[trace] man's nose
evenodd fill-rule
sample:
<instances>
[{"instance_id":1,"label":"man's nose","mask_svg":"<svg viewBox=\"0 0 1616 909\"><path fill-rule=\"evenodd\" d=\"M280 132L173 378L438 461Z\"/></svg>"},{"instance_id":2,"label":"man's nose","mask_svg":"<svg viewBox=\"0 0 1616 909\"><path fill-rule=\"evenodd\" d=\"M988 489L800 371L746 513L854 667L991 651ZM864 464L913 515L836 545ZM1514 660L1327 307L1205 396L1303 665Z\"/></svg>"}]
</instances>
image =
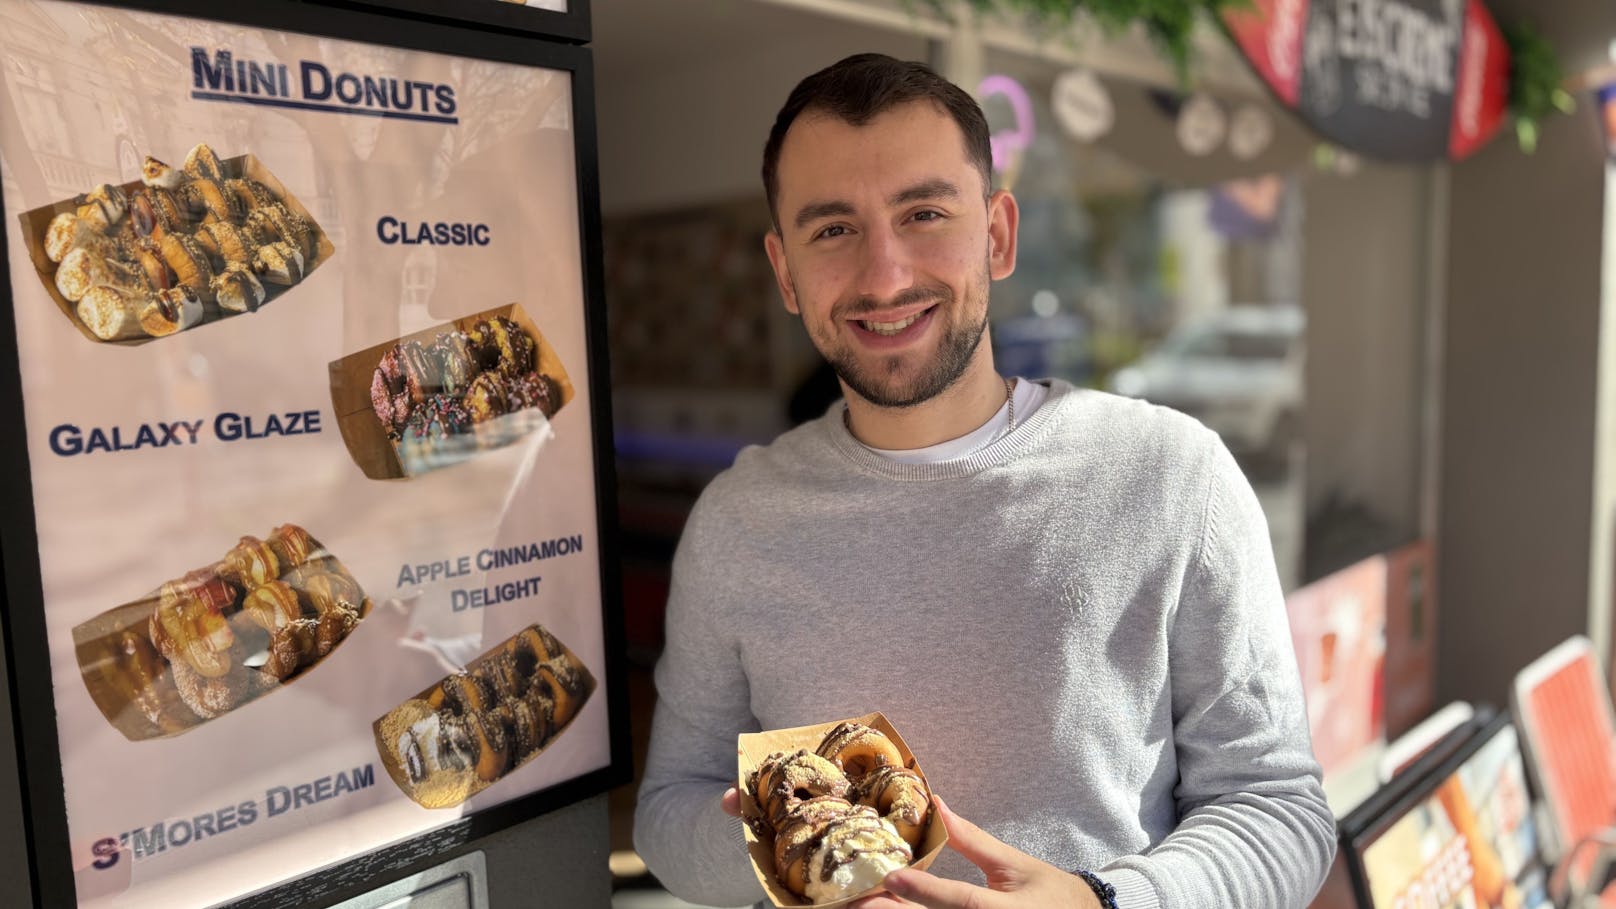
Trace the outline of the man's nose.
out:
<instances>
[{"instance_id":1,"label":"man's nose","mask_svg":"<svg viewBox=\"0 0 1616 909\"><path fill-rule=\"evenodd\" d=\"M884 301L911 287L914 282L913 268L910 252L902 240L890 226L882 225L867 229L864 235L857 292L862 296Z\"/></svg>"}]
</instances>

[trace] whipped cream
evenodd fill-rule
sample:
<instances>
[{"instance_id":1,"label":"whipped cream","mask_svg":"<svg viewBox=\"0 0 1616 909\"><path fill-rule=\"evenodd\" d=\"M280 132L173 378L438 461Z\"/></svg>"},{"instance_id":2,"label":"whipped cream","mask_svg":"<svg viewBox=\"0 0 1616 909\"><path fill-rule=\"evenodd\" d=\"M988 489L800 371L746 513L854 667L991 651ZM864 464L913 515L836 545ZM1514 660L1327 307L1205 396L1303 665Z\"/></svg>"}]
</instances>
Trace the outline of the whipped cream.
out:
<instances>
[{"instance_id":1,"label":"whipped cream","mask_svg":"<svg viewBox=\"0 0 1616 909\"><path fill-rule=\"evenodd\" d=\"M912 860L912 852L891 823L876 818L852 815L829 824L810 857L806 895L815 903L830 902L858 894L879 886L888 873L907 866Z\"/></svg>"}]
</instances>

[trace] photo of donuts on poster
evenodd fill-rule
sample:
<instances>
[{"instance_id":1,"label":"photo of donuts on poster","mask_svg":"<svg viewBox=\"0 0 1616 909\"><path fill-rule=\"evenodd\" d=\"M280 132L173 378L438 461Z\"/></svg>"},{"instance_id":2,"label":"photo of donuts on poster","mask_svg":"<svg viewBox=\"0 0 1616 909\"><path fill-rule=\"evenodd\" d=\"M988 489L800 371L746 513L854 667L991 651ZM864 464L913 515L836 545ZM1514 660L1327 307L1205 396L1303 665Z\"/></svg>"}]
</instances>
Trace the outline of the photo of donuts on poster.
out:
<instances>
[{"instance_id":1,"label":"photo of donuts on poster","mask_svg":"<svg viewBox=\"0 0 1616 909\"><path fill-rule=\"evenodd\" d=\"M75 890L83 907L217 906L611 764L590 388L570 73L56 0L0 0L0 96L0 174L46 627ZM45 679L18 679L20 695L45 690Z\"/></svg>"}]
</instances>

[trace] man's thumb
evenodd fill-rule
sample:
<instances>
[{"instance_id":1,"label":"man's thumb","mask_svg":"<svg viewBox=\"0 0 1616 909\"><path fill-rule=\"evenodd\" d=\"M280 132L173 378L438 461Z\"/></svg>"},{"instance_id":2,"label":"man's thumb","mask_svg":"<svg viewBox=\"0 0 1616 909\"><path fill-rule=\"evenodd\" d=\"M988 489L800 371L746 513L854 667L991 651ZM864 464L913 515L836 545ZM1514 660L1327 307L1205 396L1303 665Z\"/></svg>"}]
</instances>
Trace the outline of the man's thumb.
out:
<instances>
[{"instance_id":1,"label":"man's thumb","mask_svg":"<svg viewBox=\"0 0 1616 909\"><path fill-rule=\"evenodd\" d=\"M988 874L990 880L1003 875L994 872L1012 871L1019 868L1023 854L952 811L940 797L934 796L933 800L937 815L943 822L949 837L949 846Z\"/></svg>"}]
</instances>

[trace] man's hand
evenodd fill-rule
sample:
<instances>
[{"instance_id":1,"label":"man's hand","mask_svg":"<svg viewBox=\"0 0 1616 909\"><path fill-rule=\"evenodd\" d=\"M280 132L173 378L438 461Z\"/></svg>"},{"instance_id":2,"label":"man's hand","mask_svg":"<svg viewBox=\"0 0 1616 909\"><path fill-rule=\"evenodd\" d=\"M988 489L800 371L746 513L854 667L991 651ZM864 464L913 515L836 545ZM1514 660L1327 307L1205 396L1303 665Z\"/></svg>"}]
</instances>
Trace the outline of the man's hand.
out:
<instances>
[{"instance_id":1,"label":"man's hand","mask_svg":"<svg viewBox=\"0 0 1616 909\"><path fill-rule=\"evenodd\" d=\"M735 787L729 787L724 793L721 799L721 807L725 813L737 818L741 817L741 812L739 792Z\"/></svg>"},{"instance_id":2,"label":"man's hand","mask_svg":"<svg viewBox=\"0 0 1616 909\"><path fill-rule=\"evenodd\" d=\"M940 798L934 798L935 815L942 820L949 835L949 845L986 873L987 888L938 878L924 871L903 868L888 875L883 884L888 894L873 896L853 904L853 909L901 909L922 906L928 909L1100 909L1100 904L1090 887L1078 877L1010 847L951 811Z\"/></svg>"}]
</instances>

